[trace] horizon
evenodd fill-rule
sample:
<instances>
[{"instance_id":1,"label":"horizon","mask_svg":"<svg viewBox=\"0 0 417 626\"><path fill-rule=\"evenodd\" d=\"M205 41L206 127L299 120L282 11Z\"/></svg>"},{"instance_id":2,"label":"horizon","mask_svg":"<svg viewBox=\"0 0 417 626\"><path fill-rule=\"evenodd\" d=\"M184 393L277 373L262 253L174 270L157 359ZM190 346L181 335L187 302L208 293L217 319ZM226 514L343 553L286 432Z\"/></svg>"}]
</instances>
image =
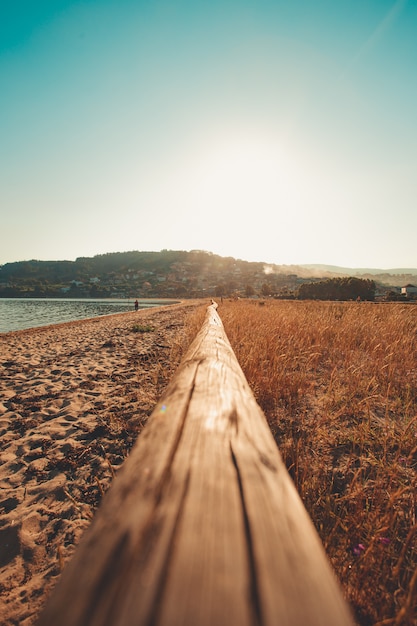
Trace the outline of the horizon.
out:
<instances>
[{"instance_id":1,"label":"horizon","mask_svg":"<svg viewBox=\"0 0 417 626\"><path fill-rule=\"evenodd\" d=\"M415 76L417 5L413 0L343 0L336 4L330 0L284 2L265 0L158 0L54 0L25 1L0 6L0 135L0 203L2 214L1 264L30 260L67 260L104 254L109 250L209 250L223 256L278 265L330 265L347 268L416 268L415 248L417 180L414 173L417 162L417 83Z\"/></svg>"}]
</instances>

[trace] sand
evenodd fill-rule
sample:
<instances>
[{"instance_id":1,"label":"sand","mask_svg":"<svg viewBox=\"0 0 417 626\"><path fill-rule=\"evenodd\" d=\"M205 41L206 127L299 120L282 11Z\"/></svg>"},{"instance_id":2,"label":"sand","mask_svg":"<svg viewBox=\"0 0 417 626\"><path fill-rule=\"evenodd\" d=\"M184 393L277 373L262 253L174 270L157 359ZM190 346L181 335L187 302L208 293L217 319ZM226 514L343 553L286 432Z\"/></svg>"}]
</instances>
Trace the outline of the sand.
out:
<instances>
[{"instance_id":1,"label":"sand","mask_svg":"<svg viewBox=\"0 0 417 626\"><path fill-rule=\"evenodd\" d=\"M188 317L203 301L189 301L181 304L120 314L0 335L0 624L28 626L35 623L41 609L92 518L103 496L126 457L176 368L187 345L185 326ZM133 332L134 325L153 326L146 332Z\"/></svg>"}]
</instances>

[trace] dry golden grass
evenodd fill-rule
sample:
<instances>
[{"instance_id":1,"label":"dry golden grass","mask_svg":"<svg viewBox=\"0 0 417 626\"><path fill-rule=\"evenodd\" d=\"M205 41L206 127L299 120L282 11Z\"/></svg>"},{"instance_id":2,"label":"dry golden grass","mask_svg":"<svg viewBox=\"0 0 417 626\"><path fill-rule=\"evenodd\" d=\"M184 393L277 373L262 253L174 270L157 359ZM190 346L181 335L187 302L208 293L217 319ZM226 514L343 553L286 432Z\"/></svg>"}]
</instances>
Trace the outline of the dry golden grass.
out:
<instances>
[{"instance_id":1,"label":"dry golden grass","mask_svg":"<svg viewBox=\"0 0 417 626\"><path fill-rule=\"evenodd\" d=\"M220 304L219 312L229 339L256 398L266 415L279 449L319 534L360 625L417 625L416 471L417 460L417 306L396 303L389 304L270 301L264 303L242 300Z\"/></svg>"}]
</instances>

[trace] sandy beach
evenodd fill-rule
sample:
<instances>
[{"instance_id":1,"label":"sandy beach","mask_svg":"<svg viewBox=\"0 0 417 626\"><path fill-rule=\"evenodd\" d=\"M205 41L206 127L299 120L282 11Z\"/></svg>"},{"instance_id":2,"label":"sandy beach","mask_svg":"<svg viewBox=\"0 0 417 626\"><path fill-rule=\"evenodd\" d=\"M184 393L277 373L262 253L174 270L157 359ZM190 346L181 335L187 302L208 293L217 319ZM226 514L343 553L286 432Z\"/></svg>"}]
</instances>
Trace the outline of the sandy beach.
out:
<instances>
[{"instance_id":1,"label":"sandy beach","mask_svg":"<svg viewBox=\"0 0 417 626\"><path fill-rule=\"evenodd\" d=\"M83 533L89 525L101 500L140 432L176 368L187 346L186 321L198 306L206 306L203 301L189 301L181 304L120 314L0 335L0 624L27 626L34 624L41 608Z\"/></svg>"}]
</instances>

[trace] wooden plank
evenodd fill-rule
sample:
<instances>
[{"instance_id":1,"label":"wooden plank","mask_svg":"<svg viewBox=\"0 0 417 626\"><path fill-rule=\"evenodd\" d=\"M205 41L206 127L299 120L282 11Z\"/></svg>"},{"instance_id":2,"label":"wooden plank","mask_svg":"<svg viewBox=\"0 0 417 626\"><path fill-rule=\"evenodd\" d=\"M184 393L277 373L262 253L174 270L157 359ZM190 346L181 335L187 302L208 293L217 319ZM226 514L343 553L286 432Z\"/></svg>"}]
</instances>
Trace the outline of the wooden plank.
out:
<instances>
[{"instance_id":1,"label":"wooden plank","mask_svg":"<svg viewBox=\"0 0 417 626\"><path fill-rule=\"evenodd\" d=\"M180 626L248 626L353 625L352 619L314 528L285 469L263 414L256 402L227 339L214 304L208 308L205 322L163 397L156 407L145 429L103 501L94 521L66 569L39 622L39 626Z\"/></svg>"}]
</instances>

